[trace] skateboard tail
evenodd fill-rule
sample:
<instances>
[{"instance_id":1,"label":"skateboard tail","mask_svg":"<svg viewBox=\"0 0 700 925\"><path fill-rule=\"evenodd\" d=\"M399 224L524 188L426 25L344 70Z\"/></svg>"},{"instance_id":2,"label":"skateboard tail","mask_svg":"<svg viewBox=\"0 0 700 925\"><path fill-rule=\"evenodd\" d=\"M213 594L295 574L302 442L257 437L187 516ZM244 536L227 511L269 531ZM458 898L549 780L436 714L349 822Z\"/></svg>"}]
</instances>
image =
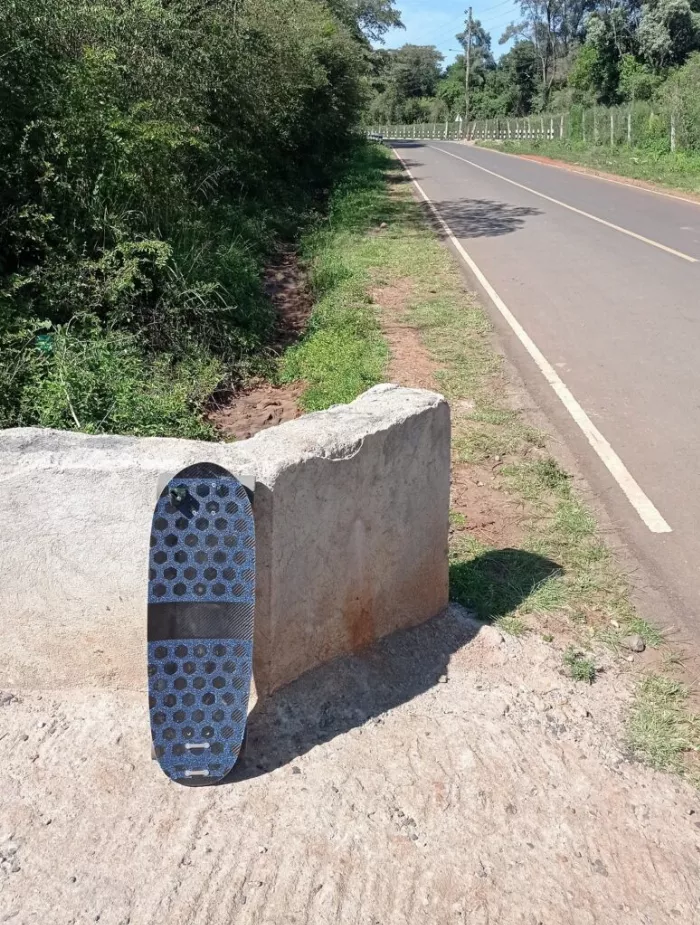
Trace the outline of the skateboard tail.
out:
<instances>
[{"instance_id":1,"label":"skateboard tail","mask_svg":"<svg viewBox=\"0 0 700 925\"><path fill-rule=\"evenodd\" d=\"M150 711L153 740L156 757L167 774L178 781L199 777L216 779L226 775L235 763L244 738L251 678L252 641L244 639L193 638L173 640L157 640L148 643Z\"/></svg>"}]
</instances>

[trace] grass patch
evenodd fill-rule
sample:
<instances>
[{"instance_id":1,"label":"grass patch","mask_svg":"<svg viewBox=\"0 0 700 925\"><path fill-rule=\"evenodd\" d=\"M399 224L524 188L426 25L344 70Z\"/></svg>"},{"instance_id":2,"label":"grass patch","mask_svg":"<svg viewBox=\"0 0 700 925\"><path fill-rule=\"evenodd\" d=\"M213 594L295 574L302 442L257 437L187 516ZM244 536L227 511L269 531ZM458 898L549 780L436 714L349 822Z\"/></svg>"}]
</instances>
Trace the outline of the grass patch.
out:
<instances>
[{"instance_id":1,"label":"grass patch","mask_svg":"<svg viewBox=\"0 0 700 925\"><path fill-rule=\"evenodd\" d=\"M677 681L663 675L650 675L643 679L638 685L628 727L629 743L635 754L656 769L687 773L689 769L688 757L694 753L700 752L700 717L690 712L687 705L689 693L687 688ZM696 771L690 773L700 781Z\"/></svg>"},{"instance_id":2,"label":"grass patch","mask_svg":"<svg viewBox=\"0 0 700 925\"><path fill-rule=\"evenodd\" d=\"M592 684L595 680L598 672L592 659L579 652L573 647L568 647L563 656L563 661L570 675L575 680Z\"/></svg>"},{"instance_id":3,"label":"grass patch","mask_svg":"<svg viewBox=\"0 0 700 925\"><path fill-rule=\"evenodd\" d=\"M512 616L505 616L496 620L494 625L505 633L516 637L524 635L528 630L526 623L518 617Z\"/></svg>"},{"instance_id":4,"label":"grass patch","mask_svg":"<svg viewBox=\"0 0 700 925\"><path fill-rule=\"evenodd\" d=\"M619 147L614 148L585 144L580 142L536 141L525 142L504 142L494 146L484 141L480 145L511 153L541 155L602 171L700 194L700 154L685 151L673 153L635 148Z\"/></svg>"},{"instance_id":5,"label":"grass patch","mask_svg":"<svg viewBox=\"0 0 700 925\"><path fill-rule=\"evenodd\" d=\"M388 353L369 294L373 278L370 271L379 264L371 233L389 216L384 174L387 154L372 146L361 146L357 151L348 174L332 196L329 216L323 226L305 240L301 254L310 267L310 278L316 302L307 333L300 344L288 350L281 364L280 379L286 382L303 380L309 384L300 400L307 411L321 410L332 405L351 401L364 391L382 380Z\"/></svg>"}]
</instances>

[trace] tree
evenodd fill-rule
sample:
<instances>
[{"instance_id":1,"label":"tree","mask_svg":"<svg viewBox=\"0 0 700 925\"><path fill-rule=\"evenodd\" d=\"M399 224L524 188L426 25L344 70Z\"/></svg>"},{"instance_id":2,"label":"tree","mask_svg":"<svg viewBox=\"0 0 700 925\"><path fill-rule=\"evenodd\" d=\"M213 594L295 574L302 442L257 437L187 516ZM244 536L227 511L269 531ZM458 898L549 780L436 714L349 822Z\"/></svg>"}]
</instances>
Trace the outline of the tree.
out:
<instances>
[{"instance_id":1,"label":"tree","mask_svg":"<svg viewBox=\"0 0 700 925\"><path fill-rule=\"evenodd\" d=\"M460 55L453 63L448 66L438 85L437 92L439 98L443 100L451 115L463 114L465 110L465 87L466 65L464 56Z\"/></svg>"},{"instance_id":2,"label":"tree","mask_svg":"<svg viewBox=\"0 0 700 925\"><path fill-rule=\"evenodd\" d=\"M522 18L520 22L510 24L505 30L499 41L502 45L513 37L519 36L530 41L534 49L540 68L542 102L543 108L547 107L554 77L554 63L558 50L559 34L562 30L565 4L562 0L521 0L520 6Z\"/></svg>"},{"instance_id":3,"label":"tree","mask_svg":"<svg viewBox=\"0 0 700 925\"><path fill-rule=\"evenodd\" d=\"M509 106L508 113L518 117L526 115L531 112L533 100L537 92L537 61L534 47L531 41L521 41L516 43L509 52L502 56L498 63L499 68L504 72L509 91Z\"/></svg>"},{"instance_id":4,"label":"tree","mask_svg":"<svg viewBox=\"0 0 700 925\"><path fill-rule=\"evenodd\" d=\"M642 6L642 13L637 34L641 56L657 71L667 67L683 63L691 51L700 47L700 16L692 10L688 0L656 0Z\"/></svg>"},{"instance_id":5,"label":"tree","mask_svg":"<svg viewBox=\"0 0 700 925\"><path fill-rule=\"evenodd\" d=\"M593 15L588 19L586 41L577 54L571 71L568 77L568 82L571 87L591 96L593 101L607 105L613 105L619 102L619 90L621 55L619 38L620 30L615 28L617 10L613 10L610 16Z\"/></svg>"},{"instance_id":6,"label":"tree","mask_svg":"<svg viewBox=\"0 0 700 925\"><path fill-rule=\"evenodd\" d=\"M391 53L390 79L396 87L399 99L404 99L434 95L441 75L442 54L433 46L421 46L408 44Z\"/></svg>"},{"instance_id":7,"label":"tree","mask_svg":"<svg viewBox=\"0 0 700 925\"><path fill-rule=\"evenodd\" d=\"M381 41L386 32L392 28L404 28L399 11L395 9L394 0L328 0L328 5L338 18L368 40Z\"/></svg>"},{"instance_id":8,"label":"tree","mask_svg":"<svg viewBox=\"0 0 700 925\"><path fill-rule=\"evenodd\" d=\"M620 81L619 92L626 101L645 100L650 100L660 83L660 78L654 73L650 67L628 53L623 56L620 68Z\"/></svg>"},{"instance_id":9,"label":"tree","mask_svg":"<svg viewBox=\"0 0 700 925\"><path fill-rule=\"evenodd\" d=\"M570 3L565 0L521 0L520 5L522 18L520 22L510 24L504 32L499 42L504 43L514 36L518 36L531 42L539 65L540 75L540 86L543 108L547 107L555 78L557 62L568 54L573 44L581 37L583 21L586 13L593 8L594 0L576 0Z\"/></svg>"}]
</instances>

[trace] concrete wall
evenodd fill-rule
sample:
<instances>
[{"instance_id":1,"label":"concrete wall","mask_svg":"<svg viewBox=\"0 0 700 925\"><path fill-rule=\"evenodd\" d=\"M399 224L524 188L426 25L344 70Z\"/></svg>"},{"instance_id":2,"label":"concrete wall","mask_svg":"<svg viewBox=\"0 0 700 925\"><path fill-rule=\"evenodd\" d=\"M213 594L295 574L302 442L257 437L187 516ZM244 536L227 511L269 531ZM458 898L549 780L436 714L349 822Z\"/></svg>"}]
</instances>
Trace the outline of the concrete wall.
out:
<instances>
[{"instance_id":1,"label":"concrete wall","mask_svg":"<svg viewBox=\"0 0 700 925\"><path fill-rule=\"evenodd\" d=\"M437 393L379 385L353 402L270 429L249 440L233 444L207 444L190 441L91 436L35 429L8 430L0 434L0 559L2 566L0 585L0 686L53 688L68 685L142 689L145 685L146 593L148 536L159 476L207 459L235 471L252 470L258 479L255 504L258 556L255 671L258 693L267 693L324 661L356 649L396 629L422 622L447 606L447 552L450 452L450 423L447 403Z\"/></svg>"}]
</instances>

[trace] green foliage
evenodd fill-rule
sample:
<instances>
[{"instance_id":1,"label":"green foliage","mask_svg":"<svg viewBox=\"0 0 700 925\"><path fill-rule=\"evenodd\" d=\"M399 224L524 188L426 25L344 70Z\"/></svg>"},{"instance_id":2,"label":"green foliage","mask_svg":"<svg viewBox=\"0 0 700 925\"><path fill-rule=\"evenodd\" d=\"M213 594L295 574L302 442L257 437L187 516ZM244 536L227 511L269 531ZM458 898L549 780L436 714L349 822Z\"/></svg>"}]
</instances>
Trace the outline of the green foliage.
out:
<instances>
[{"instance_id":1,"label":"green foliage","mask_svg":"<svg viewBox=\"0 0 700 925\"><path fill-rule=\"evenodd\" d=\"M686 687L674 679L660 675L649 675L639 683L629 721L628 733L631 749L653 767L684 773L689 771L688 755L700 752L700 716L692 712L688 704L689 693Z\"/></svg>"},{"instance_id":2,"label":"green foliage","mask_svg":"<svg viewBox=\"0 0 700 925\"><path fill-rule=\"evenodd\" d=\"M643 5L637 36L641 57L650 65L658 70L662 68L683 63L690 52L700 47L700 17L693 11L689 0L654 0Z\"/></svg>"},{"instance_id":3,"label":"green foliage","mask_svg":"<svg viewBox=\"0 0 700 925\"><path fill-rule=\"evenodd\" d=\"M374 40L381 40L382 36L391 28L403 28L399 12L395 9L394 0L328 0L328 5L345 25L354 30L358 36L365 36Z\"/></svg>"},{"instance_id":4,"label":"green foliage","mask_svg":"<svg viewBox=\"0 0 700 925\"><path fill-rule=\"evenodd\" d=\"M39 346L33 359L37 370L22 393L21 419L46 427L81 430L90 433L120 433L141 436L172 436L206 439L213 437L212 429L202 420L201 413L206 399L221 379L221 368L217 360L193 355L178 363L164 353L148 362L135 338L126 334L85 329L77 336L67 327L51 335L47 353Z\"/></svg>"},{"instance_id":5,"label":"green foliage","mask_svg":"<svg viewBox=\"0 0 700 925\"><path fill-rule=\"evenodd\" d=\"M506 115L523 116L530 112L537 93L537 65L535 49L530 41L520 41L514 45L510 51L501 57L498 68L504 73L509 94L508 106Z\"/></svg>"},{"instance_id":6,"label":"green foliage","mask_svg":"<svg viewBox=\"0 0 700 925\"><path fill-rule=\"evenodd\" d=\"M651 100L661 81L646 64L640 61L631 54L625 54L622 58L620 68L620 83L619 88L621 96L629 102Z\"/></svg>"},{"instance_id":7,"label":"green foliage","mask_svg":"<svg viewBox=\"0 0 700 925\"><path fill-rule=\"evenodd\" d=\"M238 374L260 350L270 331L273 316L261 289L261 263L280 235L290 236L317 207L346 155L364 98L367 45L361 30L377 33L396 21L390 0L337 0L333 14L322 0L219 0L215 4L194 0L31 0L6 0L0 20L0 272L1 424L18 423L162 433L194 432L194 424L186 423L201 405L202 391ZM53 351L43 354L38 344L51 342ZM110 379L116 376L126 381L119 390Z\"/></svg>"},{"instance_id":8,"label":"green foliage","mask_svg":"<svg viewBox=\"0 0 700 925\"><path fill-rule=\"evenodd\" d=\"M596 680L597 671L594 663L590 658L586 658L584 654L578 652L575 648L570 646L564 654L563 658L564 664L568 670L571 677L575 680L591 684Z\"/></svg>"},{"instance_id":9,"label":"green foliage","mask_svg":"<svg viewBox=\"0 0 700 925\"><path fill-rule=\"evenodd\" d=\"M615 33L608 22L599 17L592 17L589 21L587 38L576 57L568 78L569 85L583 93L583 98L593 102L598 101L609 105L617 102L620 77L619 70L619 57L615 43Z\"/></svg>"},{"instance_id":10,"label":"green foliage","mask_svg":"<svg viewBox=\"0 0 700 925\"><path fill-rule=\"evenodd\" d=\"M688 59L684 66L675 71L661 89L658 95L668 120L673 116L676 127L677 142L679 147L700 151L700 52L695 52Z\"/></svg>"}]
</instances>

